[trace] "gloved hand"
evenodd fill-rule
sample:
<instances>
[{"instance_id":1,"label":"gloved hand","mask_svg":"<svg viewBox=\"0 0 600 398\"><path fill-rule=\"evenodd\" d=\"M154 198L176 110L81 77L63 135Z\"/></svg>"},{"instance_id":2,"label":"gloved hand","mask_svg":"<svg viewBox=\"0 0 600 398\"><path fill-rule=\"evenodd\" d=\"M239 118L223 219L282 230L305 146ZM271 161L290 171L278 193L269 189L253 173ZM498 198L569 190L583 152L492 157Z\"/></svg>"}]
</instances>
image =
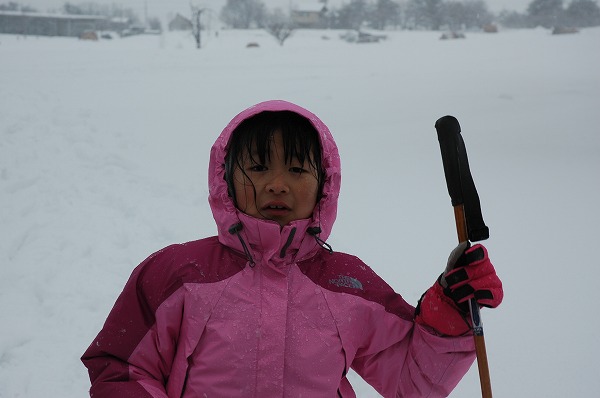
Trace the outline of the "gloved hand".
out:
<instances>
[{"instance_id":1,"label":"gloved hand","mask_svg":"<svg viewBox=\"0 0 600 398\"><path fill-rule=\"evenodd\" d=\"M487 250L480 243L469 248L469 242L463 242L454 249L449 258L446 269L434 284L421 298L417 307L415 322L431 327L443 335L456 336L461 335L469 331L472 327L469 315L469 300L474 297L479 305L494 308L500 304L503 298L502 284L495 270L488 257Z\"/></svg>"}]
</instances>

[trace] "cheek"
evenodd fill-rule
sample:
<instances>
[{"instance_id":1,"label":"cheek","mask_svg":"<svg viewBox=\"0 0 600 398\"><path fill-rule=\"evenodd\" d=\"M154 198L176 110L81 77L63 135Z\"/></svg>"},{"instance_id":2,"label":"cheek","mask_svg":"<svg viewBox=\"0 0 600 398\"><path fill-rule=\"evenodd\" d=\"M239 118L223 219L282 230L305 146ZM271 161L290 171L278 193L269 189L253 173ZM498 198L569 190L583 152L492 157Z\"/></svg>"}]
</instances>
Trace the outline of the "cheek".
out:
<instances>
[{"instance_id":1,"label":"cheek","mask_svg":"<svg viewBox=\"0 0 600 398\"><path fill-rule=\"evenodd\" d=\"M318 193L318 185L315 181L315 183L310 185L310 187L308 191L310 192L310 197L315 204L316 204Z\"/></svg>"},{"instance_id":2,"label":"cheek","mask_svg":"<svg viewBox=\"0 0 600 398\"><path fill-rule=\"evenodd\" d=\"M303 195L303 203L307 204L305 205L306 211L312 212L315 206L317 201L318 191L318 184L315 179L311 181L308 181L302 189Z\"/></svg>"}]
</instances>

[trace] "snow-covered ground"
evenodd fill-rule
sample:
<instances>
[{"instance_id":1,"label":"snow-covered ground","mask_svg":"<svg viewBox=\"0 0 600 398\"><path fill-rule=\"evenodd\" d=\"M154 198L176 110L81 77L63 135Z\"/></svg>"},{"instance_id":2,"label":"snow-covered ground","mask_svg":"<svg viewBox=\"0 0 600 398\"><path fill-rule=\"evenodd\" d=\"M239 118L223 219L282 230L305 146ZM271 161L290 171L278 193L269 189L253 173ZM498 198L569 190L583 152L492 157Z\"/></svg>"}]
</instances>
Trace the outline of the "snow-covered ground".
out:
<instances>
[{"instance_id":1,"label":"snow-covered ground","mask_svg":"<svg viewBox=\"0 0 600 398\"><path fill-rule=\"evenodd\" d=\"M214 235L215 227L207 202L206 172L210 145L231 117L254 102L276 98L294 101L317 113L329 125L339 145L344 166L339 216L330 241L335 250L351 252L363 258L413 305L440 273L456 238L434 124L438 118L449 113L459 118L491 238L485 243L505 285L505 302L498 310L483 310L493 390L498 397L600 397L600 263L597 251L600 234L600 29L592 28L573 35L553 36L546 30L501 31L497 34L468 33L465 40L439 41L440 32L390 32L387 42L359 45L342 42L333 31L299 31L281 47L263 31L225 31L205 37L205 47L196 51L192 38L177 34L89 42L73 39L0 36L0 397L85 397L89 382L79 357L94 338L134 266L152 252L168 244ZM481 394L475 365L451 396L475 397ZM352 380L360 397L378 396L354 374ZM247 42L258 42L260 48L246 48Z\"/></svg>"}]
</instances>

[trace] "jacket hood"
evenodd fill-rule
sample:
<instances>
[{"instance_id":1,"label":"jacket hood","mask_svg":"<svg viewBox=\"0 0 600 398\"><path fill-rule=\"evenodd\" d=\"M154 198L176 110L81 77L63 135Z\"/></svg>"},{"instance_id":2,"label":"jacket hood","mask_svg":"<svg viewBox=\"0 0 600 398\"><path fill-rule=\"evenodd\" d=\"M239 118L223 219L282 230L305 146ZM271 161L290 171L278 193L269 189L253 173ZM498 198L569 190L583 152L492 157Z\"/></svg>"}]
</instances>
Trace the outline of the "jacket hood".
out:
<instances>
[{"instance_id":1,"label":"jacket hood","mask_svg":"<svg viewBox=\"0 0 600 398\"><path fill-rule=\"evenodd\" d=\"M242 231L248 243L253 246L259 245L264 252L265 236L282 235L290 235L286 232L293 228L296 236L312 227L320 227L319 238L324 241L329 237L337 214L337 206L341 181L341 173L340 160L336 144L327 126L315 115L309 111L295 104L281 100L272 100L257 104L246 109L233 118L218 137L211 150L208 175L209 189L209 203L218 228L218 233L220 242L241 251L245 251L244 244L235 235L233 230ZM325 181L321 198L316 206L311 219L307 220L297 220L282 228L274 221L257 219L247 215L237 209L228 193L228 188L225 179L225 158L228 148L228 144L233 131L244 120L264 111L290 111L298 114L309 120L318 133L322 151L322 166L325 173ZM274 242L274 251L281 244ZM256 242L257 238L263 242Z\"/></svg>"}]
</instances>

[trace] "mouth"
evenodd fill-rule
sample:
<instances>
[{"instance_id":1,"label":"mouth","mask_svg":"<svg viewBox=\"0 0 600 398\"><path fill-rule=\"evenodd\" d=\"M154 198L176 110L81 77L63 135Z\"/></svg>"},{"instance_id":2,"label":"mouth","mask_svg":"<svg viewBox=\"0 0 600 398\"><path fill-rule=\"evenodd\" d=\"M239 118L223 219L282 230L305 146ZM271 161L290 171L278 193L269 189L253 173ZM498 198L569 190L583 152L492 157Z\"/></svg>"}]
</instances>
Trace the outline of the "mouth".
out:
<instances>
[{"instance_id":1,"label":"mouth","mask_svg":"<svg viewBox=\"0 0 600 398\"><path fill-rule=\"evenodd\" d=\"M262 208L263 211L265 211L273 213L279 213L286 212L291 210L286 204L282 203L269 203Z\"/></svg>"},{"instance_id":2,"label":"mouth","mask_svg":"<svg viewBox=\"0 0 600 398\"><path fill-rule=\"evenodd\" d=\"M287 207L285 206L275 205L271 205L264 208L267 209L287 209Z\"/></svg>"}]
</instances>

